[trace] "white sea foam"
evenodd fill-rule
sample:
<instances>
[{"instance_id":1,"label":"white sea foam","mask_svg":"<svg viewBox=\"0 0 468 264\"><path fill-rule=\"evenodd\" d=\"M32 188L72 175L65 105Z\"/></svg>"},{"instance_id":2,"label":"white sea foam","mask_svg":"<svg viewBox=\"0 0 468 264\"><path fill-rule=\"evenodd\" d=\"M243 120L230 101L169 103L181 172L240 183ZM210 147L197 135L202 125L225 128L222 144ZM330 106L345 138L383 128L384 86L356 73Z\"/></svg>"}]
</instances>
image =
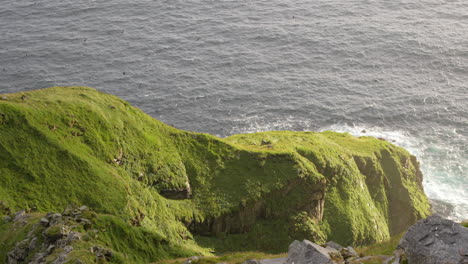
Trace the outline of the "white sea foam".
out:
<instances>
[{"instance_id":1,"label":"white sea foam","mask_svg":"<svg viewBox=\"0 0 468 264\"><path fill-rule=\"evenodd\" d=\"M437 137L437 133L432 137L415 137L410 132L401 130L389 130L378 127L363 125L356 125L336 124L320 129L321 131L330 130L340 132L346 132L356 136L370 136L378 138L383 138L406 149L419 160L424 177L423 185L426 193L433 204L433 209L435 213L443 214L454 220L461 220L468 219L468 185L466 179L467 166L462 148L455 148L452 144L444 143ZM448 136L456 136L456 129L448 132Z\"/></svg>"}]
</instances>

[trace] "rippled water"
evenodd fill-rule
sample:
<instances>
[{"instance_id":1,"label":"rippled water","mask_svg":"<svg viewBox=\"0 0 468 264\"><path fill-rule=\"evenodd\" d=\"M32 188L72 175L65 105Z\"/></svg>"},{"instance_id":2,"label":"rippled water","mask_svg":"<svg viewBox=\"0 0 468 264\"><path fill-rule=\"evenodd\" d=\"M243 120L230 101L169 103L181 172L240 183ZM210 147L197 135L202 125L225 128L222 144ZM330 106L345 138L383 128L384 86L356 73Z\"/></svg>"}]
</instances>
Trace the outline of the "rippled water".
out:
<instances>
[{"instance_id":1,"label":"rippled water","mask_svg":"<svg viewBox=\"0 0 468 264\"><path fill-rule=\"evenodd\" d=\"M234 133L284 129L297 130L316 130L331 129L350 132L359 135L364 128L368 135L382 136L410 149L422 162L425 189L438 211L457 219L468 217L468 0L349 0L308 0L229 1L161 0L150 1L106 0L95 1L47 0L2 0L0 7L0 92L13 92L57 85L87 85L122 97L156 118L180 128L226 136Z\"/></svg>"}]
</instances>

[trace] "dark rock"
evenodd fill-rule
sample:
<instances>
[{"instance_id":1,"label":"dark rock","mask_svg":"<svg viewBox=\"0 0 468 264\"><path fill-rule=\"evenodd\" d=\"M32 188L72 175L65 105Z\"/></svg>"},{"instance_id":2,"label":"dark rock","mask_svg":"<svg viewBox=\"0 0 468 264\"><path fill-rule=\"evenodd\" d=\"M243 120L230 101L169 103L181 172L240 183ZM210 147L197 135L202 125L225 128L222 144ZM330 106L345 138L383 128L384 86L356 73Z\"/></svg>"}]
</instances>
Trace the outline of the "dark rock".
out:
<instances>
[{"instance_id":1,"label":"dark rock","mask_svg":"<svg viewBox=\"0 0 468 264\"><path fill-rule=\"evenodd\" d=\"M408 258L408 262L412 264L434 264L438 263L451 264L468 264L468 229L452 221L445 219L438 215L433 215L423 220L421 220L411 226L399 243L398 248L403 250Z\"/></svg>"},{"instance_id":2,"label":"dark rock","mask_svg":"<svg viewBox=\"0 0 468 264\"><path fill-rule=\"evenodd\" d=\"M289 246L288 257L285 264L305 264L310 263L333 264L340 264L344 263L344 260L340 253L335 249L330 247L324 248L307 240L301 241L303 242L295 241Z\"/></svg>"},{"instance_id":3,"label":"dark rock","mask_svg":"<svg viewBox=\"0 0 468 264\"><path fill-rule=\"evenodd\" d=\"M111 250L103 248L97 246L93 246L95 247L90 248L90 251L95 254L98 259L104 259L108 261L110 261L111 260L113 256L113 252Z\"/></svg>"}]
</instances>

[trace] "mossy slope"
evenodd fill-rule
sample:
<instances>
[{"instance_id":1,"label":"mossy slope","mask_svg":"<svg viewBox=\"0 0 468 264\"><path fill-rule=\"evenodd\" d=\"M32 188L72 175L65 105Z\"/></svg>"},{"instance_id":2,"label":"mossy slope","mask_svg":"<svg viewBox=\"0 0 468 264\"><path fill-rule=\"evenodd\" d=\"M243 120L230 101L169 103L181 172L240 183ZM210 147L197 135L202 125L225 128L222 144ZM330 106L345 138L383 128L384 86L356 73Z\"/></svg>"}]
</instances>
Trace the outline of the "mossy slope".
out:
<instances>
[{"instance_id":1,"label":"mossy slope","mask_svg":"<svg viewBox=\"0 0 468 264\"><path fill-rule=\"evenodd\" d=\"M416 160L408 152L385 141L367 137L356 138L350 135L331 132L318 133L285 131L238 135L223 139L209 135L178 130L148 116L119 98L84 87L55 87L31 92L5 95L6 99L0 101L0 199L12 209L35 208L40 212L60 210L70 203L87 205L100 214L110 215L116 220L111 225L120 226L128 232L134 228L142 228L157 238L154 243L163 243L165 248L155 252L151 244L138 242L138 236L131 236L125 241L117 241L121 231L109 231L109 247L125 253L130 263L136 259L150 261L180 255L207 254L210 247L218 251L245 250L284 251L292 239L334 240L346 244L364 244L387 239L390 235L400 233L417 219L424 217L429 213L429 206L421 185L421 175ZM5 256L7 248L0 248L0 257Z\"/></svg>"}]
</instances>

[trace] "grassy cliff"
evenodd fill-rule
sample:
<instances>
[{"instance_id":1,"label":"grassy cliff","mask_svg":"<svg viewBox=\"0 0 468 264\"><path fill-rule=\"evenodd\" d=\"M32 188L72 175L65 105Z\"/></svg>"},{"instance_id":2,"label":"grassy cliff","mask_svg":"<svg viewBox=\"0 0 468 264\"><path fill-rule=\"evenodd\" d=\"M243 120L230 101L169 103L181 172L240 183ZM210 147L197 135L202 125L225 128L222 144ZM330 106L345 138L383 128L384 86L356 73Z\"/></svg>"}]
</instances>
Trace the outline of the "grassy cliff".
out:
<instances>
[{"instance_id":1,"label":"grassy cliff","mask_svg":"<svg viewBox=\"0 0 468 264\"><path fill-rule=\"evenodd\" d=\"M222 139L209 135L178 130L150 117L117 97L84 87L54 87L36 91L0 96L0 198L3 215L10 215L19 209L28 208L35 212L31 219L43 217L48 211L62 211L68 204L87 205L98 214L92 220L96 229L103 230L101 235L87 241L81 240L73 243L86 243L83 249L92 244L104 245L116 253L111 262L139 263L174 257L237 250L257 250L275 253L285 251L292 239L333 240L345 244L362 245L384 240L403 231L418 219L429 214L429 205L421 186L422 177L416 159L403 149L382 140L332 132L298 132L282 131L237 135ZM4 258L8 251L18 242L24 239L29 224L17 227L11 222L0 223L0 259ZM85 250L75 258L85 259L90 250Z\"/></svg>"}]
</instances>

